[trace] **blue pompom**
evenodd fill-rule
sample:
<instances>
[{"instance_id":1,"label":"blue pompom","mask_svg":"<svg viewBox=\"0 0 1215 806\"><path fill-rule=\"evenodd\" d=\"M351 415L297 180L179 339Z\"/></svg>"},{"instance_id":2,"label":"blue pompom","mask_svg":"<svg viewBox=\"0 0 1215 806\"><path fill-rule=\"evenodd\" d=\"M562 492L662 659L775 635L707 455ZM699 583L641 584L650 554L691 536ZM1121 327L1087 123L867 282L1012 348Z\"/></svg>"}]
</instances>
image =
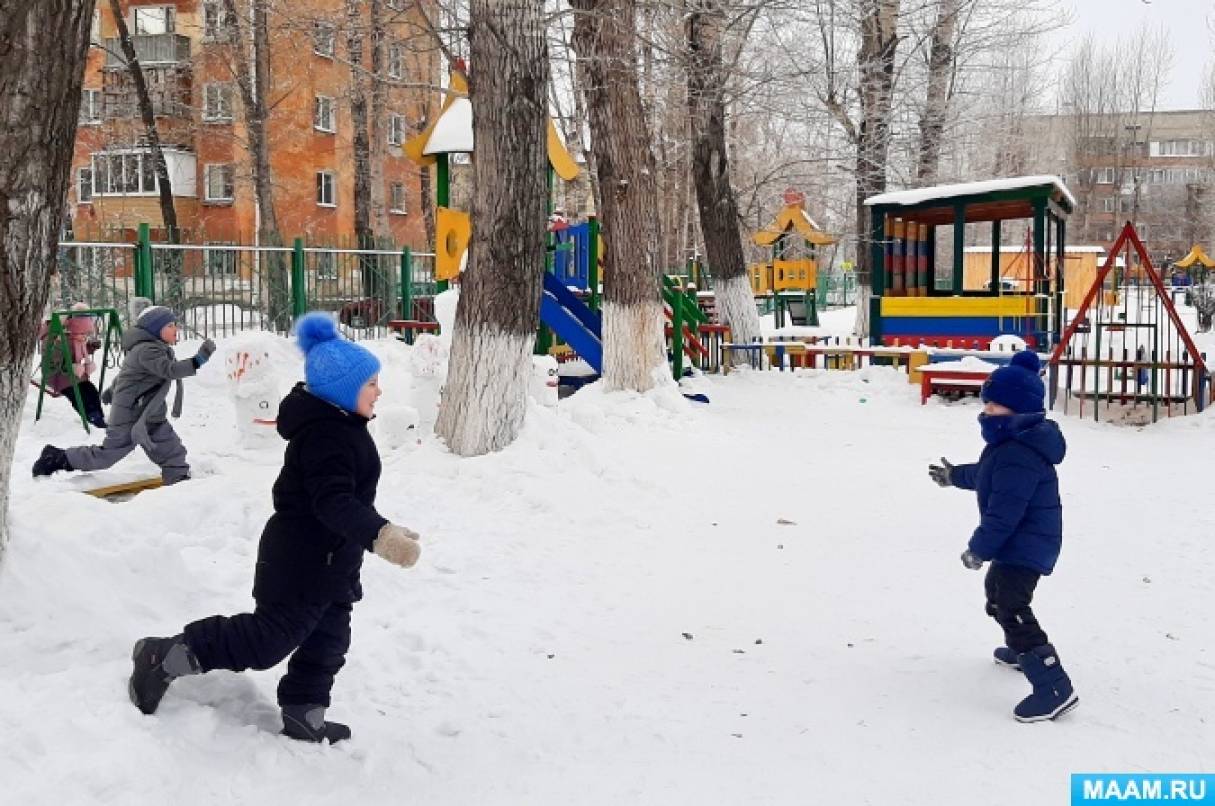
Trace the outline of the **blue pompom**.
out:
<instances>
[{"instance_id":1,"label":"blue pompom","mask_svg":"<svg viewBox=\"0 0 1215 806\"><path fill-rule=\"evenodd\" d=\"M1027 370L1037 374L1040 370L1040 361L1036 353L1031 350L1023 350L1015 354L1011 359L1010 364Z\"/></svg>"},{"instance_id":2,"label":"blue pompom","mask_svg":"<svg viewBox=\"0 0 1215 806\"><path fill-rule=\"evenodd\" d=\"M323 312L312 312L301 317L296 326L296 336L300 349L306 354L319 344L340 338L335 318L330 314Z\"/></svg>"}]
</instances>

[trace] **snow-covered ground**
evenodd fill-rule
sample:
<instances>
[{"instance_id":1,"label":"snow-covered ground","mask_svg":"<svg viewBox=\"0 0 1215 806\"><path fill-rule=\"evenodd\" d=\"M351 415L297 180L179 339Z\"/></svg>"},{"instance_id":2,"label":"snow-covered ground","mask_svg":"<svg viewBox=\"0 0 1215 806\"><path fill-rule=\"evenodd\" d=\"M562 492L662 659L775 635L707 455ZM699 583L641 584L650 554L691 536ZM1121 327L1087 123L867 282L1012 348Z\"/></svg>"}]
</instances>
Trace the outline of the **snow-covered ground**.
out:
<instances>
[{"instance_id":1,"label":"snow-covered ground","mask_svg":"<svg viewBox=\"0 0 1215 806\"><path fill-rule=\"evenodd\" d=\"M1019 725L1010 710L1029 689L1022 676L989 660L1000 633L983 611L982 574L965 570L958 559L977 517L972 494L931 485L925 465L940 456L967 462L980 448L975 402L919 404L917 389L896 371L740 373L694 381L713 401L705 407L664 396L606 395L592 385L551 409L534 406L519 442L495 456L457 460L430 437L386 453L378 506L385 515L422 533L425 553L411 572L368 557L348 664L338 677L331 716L353 726L354 740L332 747L306 746L280 738L274 686L281 671L212 674L176 681L155 717L142 716L126 699L130 646L140 635L171 635L190 619L248 608L255 552L282 449L242 450L221 360L186 382L186 414L179 423L197 478L114 505L80 494L79 488L146 475L154 468L139 454L107 473L32 481L26 472L43 444L79 442L84 433L60 400L35 424L31 396L17 449L12 541L0 572L0 802L18 804L817 804L1051 804L1067 802L1072 771L1209 772L1215 739L1215 658L1209 612L1215 597L1215 513L1206 503L1215 420L1207 414L1138 429L1063 418L1071 452L1061 468L1066 535L1060 566L1040 587L1035 607L1078 688L1080 707L1056 723ZM409 347L388 340L373 346L385 360L383 406L412 405ZM300 375L300 364L288 356L275 368L283 392Z\"/></svg>"}]
</instances>

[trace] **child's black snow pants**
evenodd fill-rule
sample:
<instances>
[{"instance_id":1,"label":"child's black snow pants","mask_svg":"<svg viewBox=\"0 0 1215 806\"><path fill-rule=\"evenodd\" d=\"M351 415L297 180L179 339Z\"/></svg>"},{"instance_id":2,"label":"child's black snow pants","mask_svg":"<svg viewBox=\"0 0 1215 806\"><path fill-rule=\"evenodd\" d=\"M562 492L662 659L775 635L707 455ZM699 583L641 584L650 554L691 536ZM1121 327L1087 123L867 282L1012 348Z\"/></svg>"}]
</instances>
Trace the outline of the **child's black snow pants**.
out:
<instances>
[{"instance_id":1,"label":"child's black snow pants","mask_svg":"<svg viewBox=\"0 0 1215 806\"><path fill-rule=\"evenodd\" d=\"M1006 645L1018 655L1049 642L1030 606L1035 588L1041 575L1032 569L992 561L985 577L986 612L995 619L1004 631Z\"/></svg>"},{"instance_id":2,"label":"child's black snow pants","mask_svg":"<svg viewBox=\"0 0 1215 806\"><path fill-rule=\"evenodd\" d=\"M254 612L229 617L214 616L191 623L184 629L184 639L199 661L204 672L216 669L240 671L250 668L261 670L271 668L290 655L287 672L278 685L278 705L330 705L330 693L335 676L344 664L351 640L351 602L335 602L327 604L258 602Z\"/></svg>"}]
</instances>

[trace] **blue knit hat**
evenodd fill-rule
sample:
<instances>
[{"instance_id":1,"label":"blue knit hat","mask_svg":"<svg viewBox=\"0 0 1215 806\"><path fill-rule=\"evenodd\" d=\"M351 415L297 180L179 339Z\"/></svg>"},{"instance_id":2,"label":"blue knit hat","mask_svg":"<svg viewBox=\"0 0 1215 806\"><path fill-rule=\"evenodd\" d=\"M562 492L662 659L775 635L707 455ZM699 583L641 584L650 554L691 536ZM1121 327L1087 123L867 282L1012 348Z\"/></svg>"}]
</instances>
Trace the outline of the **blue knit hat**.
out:
<instances>
[{"instance_id":1,"label":"blue knit hat","mask_svg":"<svg viewBox=\"0 0 1215 806\"><path fill-rule=\"evenodd\" d=\"M993 402L1004 406L1016 413L1036 413L1045 411L1045 387L1040 375L1040 362L1037 355L1031 350L1024 350L1015 354L1008 365L994 370L981 389L981 397L984 402Z\"/></svg>"},{"instance_id":2,"label":"blue knit hat","mask_svg":"<svg viewBox=\"0 0 1215 806\"><path fill-rule=\"evenodd\" d=\"M136 326L144 330L159 339L163 327L176 322L176 315L170 308L163 306L151 306L142 311L136 321Z\"/></svg>"},{"instance_id":3,"label":"blue knit hat","mask_svg":"<svg viewBox=\"0 0 1215 806\"><path fill-rule=\"evenodd\" d=\"M360 390L381 368L380 361L367 349L343 337L338 331L335 319L329 313L311 312L302 317L296 327L296 335L300 349L305 353L305 373L307 389L313 394L348 411L355 411Z\"/></svg>"}]
</instances>

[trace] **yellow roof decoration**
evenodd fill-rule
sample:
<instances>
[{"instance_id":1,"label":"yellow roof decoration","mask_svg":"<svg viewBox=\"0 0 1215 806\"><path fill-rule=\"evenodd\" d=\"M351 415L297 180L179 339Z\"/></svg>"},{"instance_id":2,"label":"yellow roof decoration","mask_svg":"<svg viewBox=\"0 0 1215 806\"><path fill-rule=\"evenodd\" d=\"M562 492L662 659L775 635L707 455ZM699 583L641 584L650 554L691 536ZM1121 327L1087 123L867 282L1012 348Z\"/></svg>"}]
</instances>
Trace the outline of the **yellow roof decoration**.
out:
<instances>
[{"instance_id":1,"label":"yellow roof decoration","mask_svg":"<svg viewBox=\"0 0 1215 806\"><path fill-rule=\"evenodd\" d=\"M836 239L820 230L804 209L804 196L796 191L788 191L785 195L786 206L779 212L774 221L753 235L753 243L762 246L770 246L791 230L797 232L808 242L817 246L825 246L835 243Z\"/></svg>"},{"instance_id":2,"label":"yellow roof decoration","mask_svg":"<svg viewBox=\"0 0 1215 806\"><path fill-rule=\"evenodd\" d=\"M405 143L402 150L418 165L431 165L435 163L437 154L446 152L447 148L442 144L430 142L441 122L444 126L444 138L453 138L461 144L458 150L471 152L473 143L471 115L467 108L468 88L467 80L463 72L463 64L459 63L451 72L448 91L439 113L426 129ZM564 145L553 121L550 117L547 121L546 145L549 161L557 175L565 181L571 181L579 175L580 169Z\"/></svg>"},{"instance_id":3,"label":"yellow roof decoration","mask_svg":"<svg viewBox=\"0 0 1215 806\"><path fill-rule=\"evenodd\" d=\"M1188 269L1196 264L1200 264L1204 267L1210 269L1215 267L1215 262L1208 257L1200 245L1195 245L1185 257L1175 263L1174 266L1178 268Z\"/></svg>"}]
</instances>

